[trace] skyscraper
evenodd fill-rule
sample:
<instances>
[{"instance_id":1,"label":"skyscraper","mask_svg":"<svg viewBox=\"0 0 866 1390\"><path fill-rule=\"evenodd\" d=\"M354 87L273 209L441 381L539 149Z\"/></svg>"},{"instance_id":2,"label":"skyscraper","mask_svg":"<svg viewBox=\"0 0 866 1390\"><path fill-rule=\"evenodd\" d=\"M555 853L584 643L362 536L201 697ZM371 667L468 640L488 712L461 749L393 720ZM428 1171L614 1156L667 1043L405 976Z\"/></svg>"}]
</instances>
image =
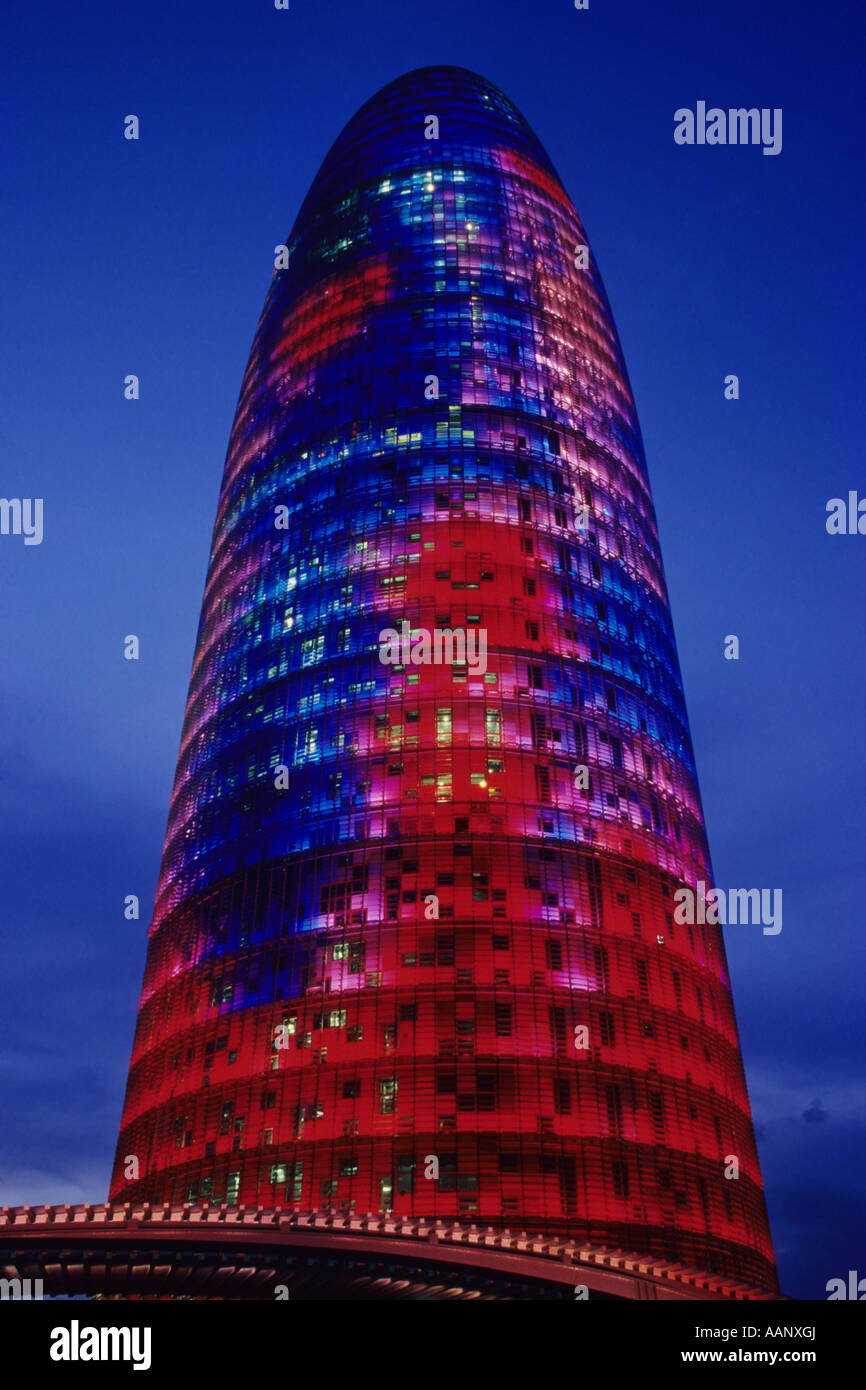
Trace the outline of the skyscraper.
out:
<instances>
[{"instance_id":1,"label":"skyscraper","mask_svg":"<svg viewBox=\"0 0 866 1390\"><path fill-rule=\"evenodd\" d=\"M675 921L674 892L712 877L642 442L614 319L583 227L536 135L500 90L461 68L430 67L391 82L350 120L323 163L276 263L241 389L224 472L157 895L111 1197L422 1215L587 1239L775 1288L775 1270L720 930Z\"/></svg>"}]
</instances>

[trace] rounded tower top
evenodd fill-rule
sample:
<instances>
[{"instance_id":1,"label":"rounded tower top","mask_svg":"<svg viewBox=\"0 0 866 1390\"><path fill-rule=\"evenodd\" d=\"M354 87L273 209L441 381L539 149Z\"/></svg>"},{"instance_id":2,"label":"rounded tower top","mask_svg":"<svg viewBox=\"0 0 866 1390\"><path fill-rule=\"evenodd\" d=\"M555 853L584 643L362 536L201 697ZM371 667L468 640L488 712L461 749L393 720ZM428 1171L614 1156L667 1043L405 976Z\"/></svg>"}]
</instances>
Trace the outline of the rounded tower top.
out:
<instances>
[{"instance_id":1,"label":"rounded tower top","mask_svg":"<svg viewBox=\"0 0 866 1390\"><path fill-rule=\"evenodd\" d=\"M407 157L406 129L415 120L421 131L428 117L435 116L439 122L441 150L449 153L449 132L459 131L462 147L471 131L477 132L480 149L503 147L517 152L541 169L562 188L561 180L534 131L514 103L494 84L471 70L451 65L433 65L416 68L384 85L346 123L324 160L299 214L298 225L310 212L310 204L335 182L343 186L356 175L359 155L373 145L381 168L393 160L399 168Z\"/></svg>"}]
</instances>

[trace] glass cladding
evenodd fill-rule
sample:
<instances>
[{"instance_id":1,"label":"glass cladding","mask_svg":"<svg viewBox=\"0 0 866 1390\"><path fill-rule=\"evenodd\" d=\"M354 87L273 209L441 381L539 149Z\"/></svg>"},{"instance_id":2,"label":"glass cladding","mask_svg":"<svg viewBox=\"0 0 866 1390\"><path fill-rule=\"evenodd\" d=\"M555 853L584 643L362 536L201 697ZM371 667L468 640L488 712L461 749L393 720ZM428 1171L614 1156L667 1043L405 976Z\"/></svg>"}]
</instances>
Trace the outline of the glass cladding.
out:
<instances>
[{"instance_id":1,"label":"glass cladding","mask_svg":"<svg viewBox=\"0 0 866 1390\"><path fill-rule=\"evenodd\" d=\"M674 891L712 877L641 436L611 309L578 216L533 131L498 89L459 68L416 71L385 87L349 123L326 158L288 237L288 265L274 272L242 384L220 493L111 1196L420 1215L571 1236L673 1259L774 1288L774 1265L720 929L674 922ZM736 1182L723 1176L729 1154L740 1161Z\"/></svg>"}]
</instances>

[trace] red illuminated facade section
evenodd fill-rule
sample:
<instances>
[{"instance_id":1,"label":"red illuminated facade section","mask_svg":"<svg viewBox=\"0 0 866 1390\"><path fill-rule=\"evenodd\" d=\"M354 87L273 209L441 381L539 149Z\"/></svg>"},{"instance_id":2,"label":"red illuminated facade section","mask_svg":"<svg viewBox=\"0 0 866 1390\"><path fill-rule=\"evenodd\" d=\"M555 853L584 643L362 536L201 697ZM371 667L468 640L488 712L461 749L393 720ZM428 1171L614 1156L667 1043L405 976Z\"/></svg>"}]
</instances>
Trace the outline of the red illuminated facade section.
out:
<instances>
[{"instance_id":1,"label":"red illuminated facade section","mask_svg":"<svg viewBox=\"0 0 866 1390\"><path fill-rule=\"evenodd\" d=\"M498 89L460 69L433 67L386 86L346 127L323 164L288 238L289 266L274 275L249 358L226 461L153 921L111 1197L435 1217L592 1241L775 1289L775 1269L720 929L674 922L676 888L712 878L650 491L634 405L608 301L577 214L532 130ZM382 661L380 634L407 625L415 646L435 630L484 637L485 661Z\"/></svg>"}]
</instances>

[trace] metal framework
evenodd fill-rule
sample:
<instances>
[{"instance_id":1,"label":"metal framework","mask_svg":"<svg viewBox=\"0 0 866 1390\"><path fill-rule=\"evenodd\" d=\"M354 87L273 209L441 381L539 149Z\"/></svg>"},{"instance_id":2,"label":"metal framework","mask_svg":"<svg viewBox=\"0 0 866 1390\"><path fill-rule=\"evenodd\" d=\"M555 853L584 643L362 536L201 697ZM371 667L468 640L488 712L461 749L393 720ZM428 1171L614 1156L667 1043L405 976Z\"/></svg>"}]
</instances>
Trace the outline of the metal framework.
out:
<instances>
[{"instance_id":1,"label":"metal framework","mask_svg":"<svg viewBox=\"0 0 866 1390\"><path fill-rule=\"evenodd\" d=\"M302 1213L260 1208L108 1203L91 1205L0 1208L0 1279L43 1280L43 1293L146 1298L274 1299L280 1296L306 1300L572 1300L577 1286L585 1286L590 1300L769 1300L777 1295L734 1280L616 1250L469 1224L322 1212Z\"/></svg>"}]
</instances>

